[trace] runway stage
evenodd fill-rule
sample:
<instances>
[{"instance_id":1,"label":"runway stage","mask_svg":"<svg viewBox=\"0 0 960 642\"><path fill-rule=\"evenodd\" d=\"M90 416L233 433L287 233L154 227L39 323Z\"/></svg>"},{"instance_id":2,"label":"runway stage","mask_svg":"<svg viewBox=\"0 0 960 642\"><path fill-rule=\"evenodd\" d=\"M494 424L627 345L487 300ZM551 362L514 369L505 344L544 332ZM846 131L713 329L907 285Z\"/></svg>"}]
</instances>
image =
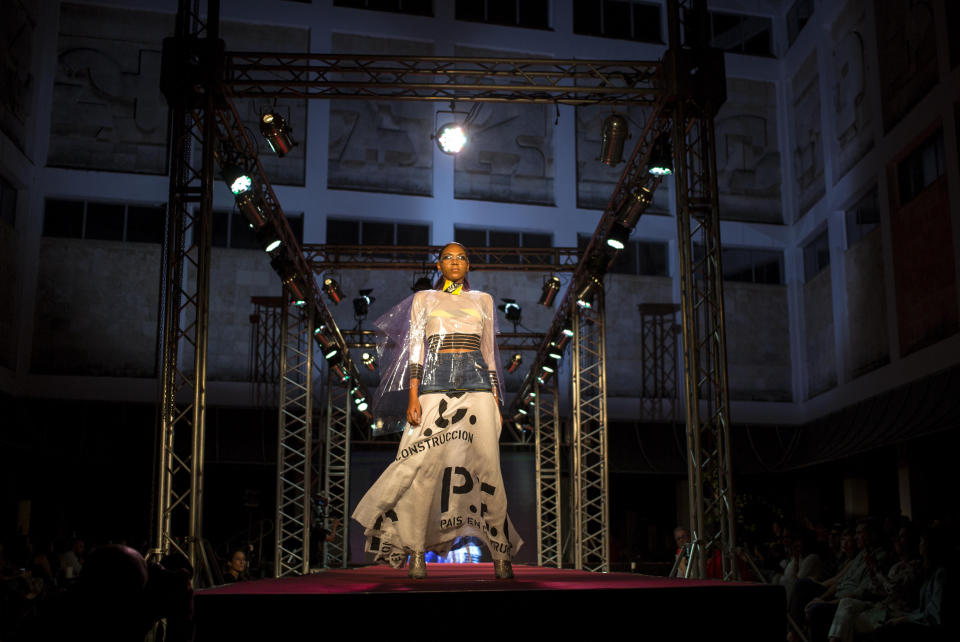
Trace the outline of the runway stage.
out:
<instances>
[{"instance_id":1,"label":"runway stage","mask_svg":"<svg viewBox=\"0 0 960 642\"><path fill-rule=\"evenodd\" d=\"M573 632L590 631L584 642L610 636L620 638L626 633L648 640L706 640L718 635L738 640L779 641L784 639L785 594L781 587L744 583L725 583L709 580L684 580L625 573L602 573L515 565L515 580L494 580L492 564L428 564L428 579L416 581L406 578L406 571L380 566L330 570L307 576L251 581L196 592L197 641L252 639L325 639L325 633L352 631L351 639L366 640L377 634L452 639L469 638L506 642L522 632L538 635L561 633L568 640Z\"/></svg>"}]
</instances>

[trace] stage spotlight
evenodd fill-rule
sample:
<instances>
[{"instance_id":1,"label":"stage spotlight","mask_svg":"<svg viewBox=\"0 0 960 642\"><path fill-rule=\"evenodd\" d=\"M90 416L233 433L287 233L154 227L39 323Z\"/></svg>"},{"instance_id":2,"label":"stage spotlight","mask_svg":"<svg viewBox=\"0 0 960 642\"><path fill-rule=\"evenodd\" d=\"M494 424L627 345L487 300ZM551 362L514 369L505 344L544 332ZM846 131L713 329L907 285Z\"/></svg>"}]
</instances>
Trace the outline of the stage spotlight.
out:
<instances>
[{"instance_id":1,"label":"stage spotlight","mask_svg":"<svg viewBox=\"0 0 960 642\"><path fill-rule=\"evenodd\" d=\"M664 132L656 140L651 151L648 168L649 173L656 176L662 176L671 175L673 171L673 154L668 132Z\"/></svg>"},{"instance_id":2,"label":"stage spotlight","mask_svg":"<svg viewBox=\"0 0 960 642\"><path fill-rule=\"evenodd\" d=\"M550 346L548 350L548 356L553 359L558 361L562 359L562 350L558 347L556 343L551 342Z\"/></svg>"},{"instance_id":3,"label":"stage spotlight","mask_svg":"<svg viewBox=\"0 0 960 642\"><path fill-rule=\"evenodd\" d=\"M324 358L328 364L333 365L342 362L343 357L340 353L339 347L332 345L324 351Z\"/></svg>"},{"instance_id":4,"label":"stage spotlight","mask_svg":"<svg viewBox=\"0 0 960 642\"><path fill-rule=\"evenodd\" d=\"M468 140L467 132L465 126L459 123L453 122L445 124L438 129L434 137L438 147L442 152L451 155L455 155L462 151Z\"/></svg>"},{"instance_id":5,"label":"stage spotlight","mask_svg":"<svg viewBox=\"0 0 960 642\"><path fill-rule=\"evenodd\" d=\"M265 226L256 231L256 236L260 244L267 253L272 253L282 246L282 241L275 229L271 226Z\"/></svg>"},{"instance_id":6,"label":"stage spotlight","mask_svg":"<svg viewBox=\"0 0 960 642\"><path fill-rule=\"evenodd\" d=\"M243 214L252 229L257 230L266 225L266 220L260 207L256 201L255 195L252 191L248 191L237 196L235 200L239 211Z\"/></svg>"},{"instance_id":7,"label":"stage spotlight","mask_svg":"<svg viewBox=\"0 0 960 642\"><path fill-rule=\"evenodd\" d=\"M600 161L609 166L613 167L622 162L623 149L625 142L629 135L627 120L618 114L613 113L604 120L602 128Z\"/></svg>"},{"instance_id":8,"label":"stage spotlight","mask_svg":"<svg viewBox=\"0 0 960 642\"><path fill-rule=\"evenodd\" d=\"M303 287L294 263L287 257L281 255L274 257L271 261L271 266L280 277L283 285L287 287L295 304L299 306L305 305L306 301L305 289Z\"/></svg>"},{"instance_id":9,"label":"stage spotlight","mask_svg":"<svg viewBox=\"0 0 960 642\"><path fill-rule=\"evenodd\" d=\"M238 196L246 193L252 191L253 185L252 177L242 168L234 164L227 164L222 169L222 177L234 195Z\"/></svg>"},{"instance_id":10,"label":"stage spotlight","mask_svg":"<svg viewBox=\"0 0 960 642\"><path fill-rule=\"evenodd\" d=\"M427 276L419 277L411 288L411 290L415 292L432 289L433 285L432 280Z\"/></svg>"},{"instance_id":11,"label":"stage spotlight","mask_svg":"<svg viewBox=\"0 0 960 642\"><path fill-rule=\"evenodd\" d=\"M270 147L278 157L284 157L296 144L291 135L292 129L287 124L280 114L273 112L267 112L261 117L260 128L262 134Z\"/></svg>"},{"instance_id":12,"label":"stage spotlight","mask_svg":"<svg viewBox=\"0 0 960 642\"><path fill-rule=\"evenodd\" d=\"M508 298L501 298L504 303L497 307L502 311L503 311L507 320L515 324L519 324L521 321L522 311L520 306L515 300Z\"/></svg>"},{"instance_id":13,"label":"stage spotlight","mask_svg":"<svg viewBox=\"0 0 960 642\"><path fill-rule=\"evenodd\" d=\"M608 235L606 242L608 246L616 250L622 250L626 247L630 234L630 229L615 221Z\"/></svg>"},{"instance_id":14,"label":"stage spotlight","mask_svg":"<svg viewBox=\"0 0 960 642\"><path fill-rule=\"evenodd\" d=\"M551 307L561 287L561 281L557 276L553 275L544 282L541 294L537 304L547 307Z\"/></svg>"},{"instance_id":15,"label":"stage spotlight","mask_svg":"<svg viewBox=\"0 0 960 642\"><path fill-rule=\"evenodd\" d=\"M529 405L535 405L535 400L536 394L532 392L531 392L526 395L526 396L523 401L524 404Z\"/></svg>"},{"instance_id":16,"label":"stage spotlight","mask_svg":"<svg viewBox=\"0 0 960 642\"><path fill-rule=\"evenodd\" d=\"M545 365L541 366L541 370L545 373L553 374L555 372L555 368L551 366L545 364Z\"/></svg>"},{"instance_id":17,"label":"stage spotlight","mask_svg":"<svg viewBox=\"0 0 960 642\"><path fill-rule=\"evenodd\" d=\"M556 343L556 347L558 351L562 352L573 336L573 331L569 329L564 329L559 339Z\"/></svg>"},{"instance_id":18,"label":"stage spotlight","mask_svg":"<svg viewBox=\"0 0 960 642\"><path fill-rule=\"evenodd\" d=\"M362 363L371 371L376 371L376 364L375 357L371 354L367 352L363 352L361 359Z\"/></svg>"},{"instance_id":19,"label":"stage spotlight","mask_svg":"<svg viewBox=\"0 0 960 642\"><path fill-rule=\"evenodd\" d=\"M367 410L369 406L369 405L365 400L361 400L357 405L357 410L361 411L362 412Z\"/></svg>"},{"instance_id":20,"label":"stage spotlight","mask_svg":"<svg viewBox=\"0 0 960 642\"><path fill-rule=\"evenodd\" d=\"M543 368L538 377L538 382L541 384L546 384L547 382L553 374L553 370L548 368Z\"/></svg>"},{"instance_id":21,"label":"stage spotlight","mask_svg":"<svg viewBox=\"0 0 960 642\"><path fill-rule=\"evenodd\" d=\"M644 186L641 186L630 191L628 195L619 218L620 223L628 229L632 229L636 224L640 216L643 212L652 202L653 198L653 194L650 189Z\"/></svg>"},{"instance_id":22,"label":"stage spotlight","mask_svg":"<svg viewBox=\"0 0 960 642\"><path fill-rule=\"evenodd\" d=\"M325 293L334 304L338 304L344 297L343 293L337 281L330 277L326 277L323 281L322 288Z\"/></svg>"},{"instance_id":23,"label":"stage spotlight","mask_svg":"<svg viewBox=\"0 0 960 642\"><path fill-rule=\"evenodd\" d=\"M517 370L522 362L522 357L521 353L515 353L511 358L507 365L506 369L507 373L511 373L511 374Z\"/></svg>"},{"instance_id":24,"label":"stage spotlight","mask_svg":"<svg viewBox=\"0 0 960 642\"><path fill-rule=\"evenodd\" d=\"M365 318L369 311L369 305L375 301L375 297L370 296L372 289L364 289L360 291L360 296L353 300L354 311L357 318Z\"/></svg>"},{"instance_id":25,"label":"stage spotlight","mask_svg":"<svg viewBox=\"0 0 960 642\"><path fill-rule=\"evenodd\" d=\"M589 309L592 308L592 300L597 288L600 286L600 282L596 277L591 275L587 278L585 282L581 287L577 295L577 305L583 308Z\"/></svg>"}]
</instances>

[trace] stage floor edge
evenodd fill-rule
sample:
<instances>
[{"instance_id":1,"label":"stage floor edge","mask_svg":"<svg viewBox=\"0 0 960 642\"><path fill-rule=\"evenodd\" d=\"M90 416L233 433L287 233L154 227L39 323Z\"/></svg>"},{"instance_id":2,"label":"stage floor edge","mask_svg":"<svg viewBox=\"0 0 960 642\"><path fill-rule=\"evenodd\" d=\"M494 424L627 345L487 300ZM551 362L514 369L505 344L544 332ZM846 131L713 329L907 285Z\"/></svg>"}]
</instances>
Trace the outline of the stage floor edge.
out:
<instances>
[{"instance_id":1,"label":"stage floor edge","mask_svg":"<svg viewBox=\"0 0 960 642\"><path fill-rule=\"evenodd\" d=\"M785 636L785 595L783 587L749 583L725 583L709 580L686 580L625 573L604 573L515 565L515 580L496 580L489 564L429 564L427 580L408 580L405 570L379 566L329 570L304 576L243 582L196 592L197 642L320 638L334 632L362 640L380 634L423 637L479 637L501 641L526 633L537 635L580 632L619 636L622 630L647 640L702 640L724 635L736 640L781 641Z\"/></svg>"}]
</instances>

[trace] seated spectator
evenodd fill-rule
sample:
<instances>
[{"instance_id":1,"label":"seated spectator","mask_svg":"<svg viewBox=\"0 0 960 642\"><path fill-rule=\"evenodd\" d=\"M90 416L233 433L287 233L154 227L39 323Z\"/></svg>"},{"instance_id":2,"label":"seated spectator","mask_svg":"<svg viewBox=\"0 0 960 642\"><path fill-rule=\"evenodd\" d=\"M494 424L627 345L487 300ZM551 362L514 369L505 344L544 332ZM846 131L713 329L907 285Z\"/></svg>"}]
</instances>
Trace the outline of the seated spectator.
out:
<instances>
[{"instance_id":1,"label":"seated spectator","mask_svg":"<svg viewBox=\"0 0 960 642\"><path fill-rule=\"evenodd\" d=\"M813 533L804 529L800 534L791 539L791 555L779 579L779 584L785 587L788 605L791 603L797 583L800 579L819 580L821 571L821 557L817 554Z\"/></svg>"},{"instance_id":2,"label":"seated spectator","mask_svg":"<svg viewBox=\"0 0 960 642\"><path fill-rule=\"evenodd\" d=\"M689 530L681 526L677 526L674 530L674 539L676 546L674 568L672 576L677 577L687 577L687 565L689 560L691 539Z\"/></svg>"},{"instance_id":3,"label":"seated spectator","mask_svg":"<svg viewBox=\"0 0 960 642\"><path fill-rule=\"evenodd\" d=\"M64 578L67 580L72 580L78 577L82 570L84 560L85 544L81 538L74 538L69 549L60 555L60 568Z\"/></svg>"},{"instance_id":4,"label":"seated spectator","mask_svg":"<svg viewBox=\"0 0 960 642\"><path fill-rule=\"evenodd\" d=\"M807 604L805 609L811 642L825 642L841 599L848 598L869 599L873 598L873 577L877 572L885 573L888 567L886 553L880 545L880 535L876 524L868 520L862 520L857 524L856 537L859 552L853 560L827 589L824 593Z\"/></svg>"},{"instance_id":5,"label":"seated spectator","mask_svg":"<svg viewBox=\"0 0 960 642\"><path fill-rule=\"evenodd\" d=\"M914 538L910 527L902 527L897 535L894 545L897 560L890 568L886 575L879 573L875 563L867 567L872 585L871 592L883 598L874 601L849 597L841 599L828 634L832 642L852 642L855 633L864 633L875 630L883 622L913 610L918 596L921 563L917 556Z\"/></svg>"},{"instance_id":6,"label":"seated spectator","mask_svg":"<svg viewBox=\"0 0 960 642\"><path fill-rule=\"evenodd\" d=\"M228 561L226 573L224 575L224 582L231 583L247 580L247 566L246 547L240 547L232 550Z\"/></svg>"}]
</instances>

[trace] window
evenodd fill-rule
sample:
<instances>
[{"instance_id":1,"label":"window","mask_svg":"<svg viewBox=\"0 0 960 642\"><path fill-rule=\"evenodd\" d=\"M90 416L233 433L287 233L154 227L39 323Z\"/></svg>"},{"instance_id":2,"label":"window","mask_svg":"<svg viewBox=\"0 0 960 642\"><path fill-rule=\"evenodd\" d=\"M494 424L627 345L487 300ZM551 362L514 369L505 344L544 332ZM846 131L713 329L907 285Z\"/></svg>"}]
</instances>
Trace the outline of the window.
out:
<instances>
[{"instance_id":1,"label":"window","mask_svg":"<svg viewBox=\"0 0 960 642\"><path fill-rule=\"evenodd\" d=\"M574 0L574 32L579 34L659 43L663 42L661 26L661 5L652 3L624 0Z\"/></svg>"},{"instance_id":2,"label":"window","mask_svg":"<svg viewBox=\"0 0 960 642\"><path fill-rule=\"evenodd\" d=\"M633 240L628 242L624 249L619 252L608 273L650 276L669 276L667 259L668 255L666 242L654 241ZM580 234L578 238L578 249L582 255L593 236Z\"/></svg>"},{"instance_id":3,"label":"window","mask_svg":"<svg viewBox=\"0 0 960 642\"><path fill-rule=\"evenodd\" d=\"M409 14L414 15L429 16L433 16L432 0L334 0L333 4L337 7L356 8Z\"/></svg>"},{"instance_id":4,"label":"window","mask_svg":"<svg viewBox=\"0 0 960 642\"><path fill-rule=\"evenodd\" d=\"M814 4L813 0L796 0L787 13L787 28L788 46L792 46L799 34L812 16L814 9Z\"/></svg>"},{"instance_id":5,"label":"window","mask_svg":"<svg viewBox=\"0 0 960 642\"><path fill-rule=\"evenodd\" d=\"M59 199L46 199L43 229L43 236L58 238L77 238L118 241L158 243L162 241L165 210L165 205L140 205L100 202L89 202Z\"/></svg>"},{"instance_id":6,"label":"window","mask_svg":"<svg viewBox=\"0 0 960 642\"><path fill-rule=\"evenodd\" d=\"M874 229L879 223L879 212L877 192L875 186L845 213L846 225L846 245L847 249L852 247Z\"/></svg>"},{"instance_id":7,"label":"window","mask_svg":"<svg viewBox=\"0 0 960 642\"><path fill-rule=\"evenodd\" d=\"M722 265L724 281L764 284L783 284L782 252L778 250L766 250L747 248L722 248Z\"/></svg>"},{"instance_id":8,"label":"window","mask_svg":"<svg viewBox=\"0 0 960 642\"><path fill-rule=\"evenodd\" d=\"M711 41L710 45L726 52L773 57L772 32L772 19L764 17L747 15L714 12L710 12Z\"/></svg>"},{"instance_id":9,"label":"window","mask_svg":"<svg viewBox=\"0 0 960 642\"><path fill-rule=\"evenodd\" d=\"M17 191L11 183L0 177L0 220L12 226L15 224L16 206Z\"/></svg>"},{"instance_id":10,"label":"window","mask_svg":"<svg viewBox=\"0 0 960 642\"><path fill-rule=\"evenodd\" d=\"M472 263L480 264L488 262L488 254L476 250L480 248L552 248L552 234L504 230L488 230L455 226L454 241L462 244L471 251L469 259ZM515 264L520 262L520 256L503 256L499 258L498 263Z\"/></svg>"},{"instance_id":11,"label":"window","mask_svg":"<svg viewBox=\"0 0 960 642\"><path fill-rule=\"evenodd\" d=\"M900 206L904 205L913 199L938 178L944 174L944 153L942 129L923 142L898 164L897 168Z\"/></svg>"},{"instance_id":12,"label":"window","mask_svg":"<svg viewBox=\"0 0 960 642\"><path fill-rule=\"evenodd\" d=\"M549 29L549 0L456 0L455 11L455 18L461 20L530 28Z\"/></svg>"},{"instance_id":13,"label":"window","mask_svg":"<svg viewBox=\"0 0 960 642\"><path fill-rule=\"evenodd\" d=\"M326 241L328 245L369 245L392 246L416 246L420 247L429 245L429 226L425 224L416 224L375 221L351 220L332 218L327 218L327 226Z\"/></svg>"},{"instance_id":14,"label":"window","mask_svg":"<svg viewBox=\"0 0 960 642\"><path fill-rule=\"evenodd\" d=\"M814 277L830 265L830 256L827 230L826 229L803 247L804 275L805 282L809 282Z\"/></svg>"}]
</instances>

